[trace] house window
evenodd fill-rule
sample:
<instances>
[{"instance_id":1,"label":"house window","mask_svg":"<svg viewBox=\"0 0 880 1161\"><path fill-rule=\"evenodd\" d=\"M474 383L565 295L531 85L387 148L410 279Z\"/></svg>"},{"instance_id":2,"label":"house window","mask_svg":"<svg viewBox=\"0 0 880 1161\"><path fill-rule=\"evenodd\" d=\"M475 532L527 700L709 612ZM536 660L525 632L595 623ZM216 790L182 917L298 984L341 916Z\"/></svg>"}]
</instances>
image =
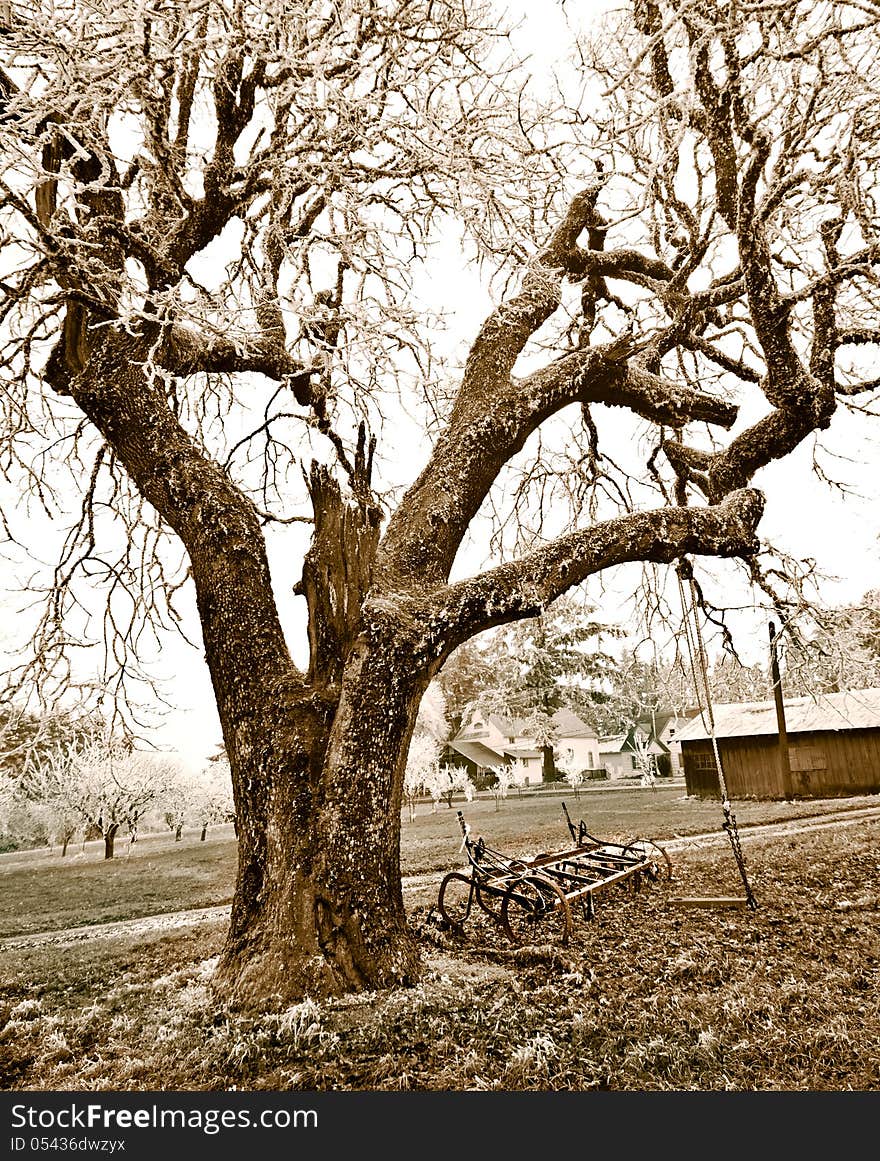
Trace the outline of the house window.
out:
<instances>
[{"instance_id":1,"label":"house window","mask_svg":"<svg viewBox=\"0 0 880 1161\"><path fill-rule=\"evenodd\" d=\"M714 753L711 751L698 751L692 755L692 768L696 771L707 771L714 772L716 768Z\"/></svg>"}]
</instances>

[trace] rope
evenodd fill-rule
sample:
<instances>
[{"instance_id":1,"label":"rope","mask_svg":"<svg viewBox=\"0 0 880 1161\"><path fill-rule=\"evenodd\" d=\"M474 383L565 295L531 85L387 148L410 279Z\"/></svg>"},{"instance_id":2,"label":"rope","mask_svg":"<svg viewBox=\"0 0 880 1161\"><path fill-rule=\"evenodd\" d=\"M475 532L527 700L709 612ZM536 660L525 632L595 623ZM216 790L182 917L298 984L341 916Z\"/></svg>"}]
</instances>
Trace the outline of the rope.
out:
<instances>
[{"instance_id":1,"label":"rope","mask_svg":"<svg viewBox=\"0 0 880 1161\"><path fill-rule=\"evenodd\" d=\"M691 565L682 558L676 570L689 659L700 708L700 713L703 724L710 736L724 816L723 828L727 833L738 870L744 887L747 905L752 910L756 910L758 905L749 882L736 821L729 795L718 746L708 673L708 662L697 611L697 594ZM684 585L685 576L689 580L691 604L688 611ZM699 663L699 680L697 663Z\"/></svg>"}]
</instances>

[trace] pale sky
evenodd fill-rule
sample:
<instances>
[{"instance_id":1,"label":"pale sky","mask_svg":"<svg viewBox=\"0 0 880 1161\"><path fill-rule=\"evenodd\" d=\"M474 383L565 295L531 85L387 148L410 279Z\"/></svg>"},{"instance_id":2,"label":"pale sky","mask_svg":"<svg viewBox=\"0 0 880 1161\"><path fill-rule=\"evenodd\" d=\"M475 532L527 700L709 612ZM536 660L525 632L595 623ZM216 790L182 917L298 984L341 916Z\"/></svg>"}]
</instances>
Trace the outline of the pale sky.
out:
<instances>
[{"instance_id":1,"label":"pale sky","mask_svg":"<svg viewBox=\"0 0 880 1161\"><path fill-rule=\"evenodd\" d=\"M864 421L840 412L823 440L841 460L822 460L827 471L861 491L862 495L845 498L819 482L811 469L812 445L803 447L786 461L762 470L754 482L767 493L767 509L759 533L797 557L814 556L820 569L839 578L824 587L823 596L830 605L857 601L868 588L878 586L880 512L871 464L877 462L877 434L872 436ZM163 647L159 669L170 678L167 695L178 707L155 739L176 749L188 762L199 766L220 741L220 731L202 651L170 636ZM473 271L462 272L456 260L457 246L435 258L431 277L439 299L455 305L449 321L449 342L460 344L473 337L491 302ZM551 5L519 0L507 4L510 11L524 16L524 27L513 37L515 46L533 53L535 69L547 70L555 67L560 46L566 52L569 40L562 15ZM304 602L289 595L290 586L298 577L299 561L291 557L291 535L269 535L269 554L275 571L281 616L297 663L305 661L303 626ZM400 441L393 475L403 483L416 477L428 450L408 439ZM613 4L568 4L568 8L585 22ZM753 619L755 659L762 659L766 630L763 619ZM612 621L623 615L623 603L611 593L604 608ZM5 640L15 640L15 623L7 616L0 630L0 654ZM32 547L42 548L40 526L34 522ZM307 529L298 534L303 548L307 547ZM19 602L4 598L6 611ZM199 637L193 616L191 634Z\"/></svg>"}]
</instances>

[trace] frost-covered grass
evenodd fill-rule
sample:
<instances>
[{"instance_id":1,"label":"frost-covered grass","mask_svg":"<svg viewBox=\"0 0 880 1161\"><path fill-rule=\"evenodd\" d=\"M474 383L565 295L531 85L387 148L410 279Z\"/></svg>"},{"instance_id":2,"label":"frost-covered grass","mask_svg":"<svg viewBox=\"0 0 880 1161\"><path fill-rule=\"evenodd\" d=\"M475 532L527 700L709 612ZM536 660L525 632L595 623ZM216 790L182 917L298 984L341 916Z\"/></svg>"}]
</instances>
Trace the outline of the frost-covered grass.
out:
<instances>
[{"instance_id":1,"label":"frost-covered grass","mask_svg":"<svg viewBox=\"0 0 880 1161\"><path fill-rule=\"evenodd\" d=\"M455 811L461 809L475 838L481 834L490 846L516 853L558 849L571 841L561 805L564 800L574 823L583 817L591 833L603 838L628 840L637 836L663 840L680 836L719 831L723 820L720 803L686 797L682 784L665 785L660 780L655 791L635 785L618 788L581 789L577 798L571 788L520 795L513 789L498 811L488 794L471 803L456 802L454 811L441 804L434 813L428 805L421 805L413 822L404 821L402 831L402 854L404 874L456 866L462 860L458 850L461 835ZM848 798L778 802L741 801L734 804L737 822L744 826L808 817L841 810L880 806L880 797L872 795Z\"/></svg>"},{"instance_id":2,"label":"frost-covered grass","mask_svg":"<svg viewBox=\"0 0 880 1161\"><path fill-rule=\"evenodd\" d=\"M675 896L735 893L738 883L728 848L692 850L677 858L674 882L635 894L624 888L604 899L592 924L577 916L570 946L510 949L490 922L471 925L462 938L444 928L429 900L412 905L412 915L430 967L420 986L320 1003L309 999L281 1013L257 1019L231 1016L215 1007L209 979L223 937L224 923L176 934L7 952L0 1001L0 1085L6 1089L244 1089L367 1090L444 1089L873 1090L880 1088L880 824L862 821L842 829L747 843L746 858L760 910L691 910L675 906Z\"/></svg>"},{"instance_id":3,"label":"frost-covered grass","mask_svg":"<svg viewBox=\"0 0 880 1161\"><path fill-rule=\"evenodd\" d=\"M235 846L230 827L199 842L197 832L186 836L179 844L164 836L145 836L129 848L127 841L117 843L118 856L104 862L103 843L72 847L63 859L58 851L38 857L34 851L27 860L11 856L0 860L0 937L100 923L222 903L231 900L235 874Z\"/></svg>"},{"instance_id":4,"label":"frost-covered grass","mask_svg":"<svg viewBox=\"0 0 880 1161\"><path fill-rule=\"evenodd\" d=\"M0 856L0 937L120 920L230 902L235 874L235 841L230 827L217 827L202 844L196 831L188 832L178 844L168 834L144 836L131 847L123 840L117 844L118 857L105 863L101 843L73 847L64 859L58 850ZM582 791L576 800L572 792L518 796L514 791L497 811L490 795L471 803L454 803L463 810L475 837L481 833L489 845L519 853L556 849L570 841L560 803L564 800L574 821L583 816L592 831L606 838L643 836L660 839L718 829L722 820L719 804L685 798L682 786L659 786L656 792L638 787ZM422 803L413 822L405 818L402 825L402 865L405 876L449 869L462 863L460 831L455 811L441 804L435 813ZM744 802L735 805L740 824L779 820L880 803L878 796L790 803Z\"/></svg>"}]
</instances>

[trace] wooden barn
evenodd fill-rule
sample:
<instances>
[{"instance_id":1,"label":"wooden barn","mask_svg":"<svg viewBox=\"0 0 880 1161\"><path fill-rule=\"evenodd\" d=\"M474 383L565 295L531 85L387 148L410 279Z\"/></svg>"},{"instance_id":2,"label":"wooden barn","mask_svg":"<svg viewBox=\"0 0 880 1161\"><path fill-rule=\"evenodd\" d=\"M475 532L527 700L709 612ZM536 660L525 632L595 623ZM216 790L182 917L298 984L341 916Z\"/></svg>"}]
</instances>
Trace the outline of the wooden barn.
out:
<instances>
[{"instance_id":1,"label":"wooden barn","mask_svg":"<svg viewBox=\"0 0 880 1161\"><path fill-rule=\"evenodd\" d=\"M787 797L785 756L792 797L829 797L880 792L880 689L874 688L812 697L784 698L785 745L781 746L775 702L713 705L715 735L730 798L778 799ZM720 792L708 723L699 715L677 734L688 795L718 798Z\"/></svg>"}]
</instances>

